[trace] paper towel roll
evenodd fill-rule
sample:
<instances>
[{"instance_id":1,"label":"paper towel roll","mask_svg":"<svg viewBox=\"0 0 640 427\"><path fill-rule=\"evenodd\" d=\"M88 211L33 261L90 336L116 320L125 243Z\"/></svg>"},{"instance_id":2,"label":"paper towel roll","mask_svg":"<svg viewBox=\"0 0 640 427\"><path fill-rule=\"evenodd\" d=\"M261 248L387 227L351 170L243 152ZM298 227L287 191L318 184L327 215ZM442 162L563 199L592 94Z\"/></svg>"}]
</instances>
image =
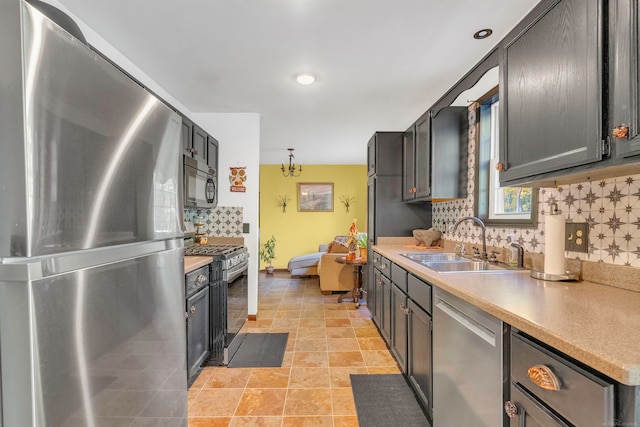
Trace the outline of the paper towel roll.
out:
<instances>
[{"instance_id":1,"label":"paper towel roll","mask_svg":"<svg viewBox=\"0 0 640 427\"><path fill-rule=\"evenodd\" d=\"M554 215L545 215L545 242L544 265L544 274L561 275L565 274L564 242L565 236L565 219L561 214Z\"/></svg>"}]
</instances>

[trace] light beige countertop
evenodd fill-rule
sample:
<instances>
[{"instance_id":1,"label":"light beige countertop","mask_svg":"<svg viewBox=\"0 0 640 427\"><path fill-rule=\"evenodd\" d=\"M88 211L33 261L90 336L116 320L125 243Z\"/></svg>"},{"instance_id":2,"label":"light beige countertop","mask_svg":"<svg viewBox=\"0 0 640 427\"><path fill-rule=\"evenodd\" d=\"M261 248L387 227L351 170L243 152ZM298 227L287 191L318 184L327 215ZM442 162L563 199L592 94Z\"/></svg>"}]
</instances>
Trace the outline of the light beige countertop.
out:
<instances>
[{"instance_id":1,"label":"light beige countertop","mask_svg":"<svg viewBox=\"0 0 640 427\"><path fill-rule=\"evenodd\" d=\"M184 256L184 269L185 273L192 272L198 268L213 262L213 257L209 256Z\"/></svg>"},{"instance_id":2,"label":"light beige countertop","mask_svg":"<svg viewBox=\"0 0 640 427\"><path fill-rule=\"evenodd\" d=\"M399 255L408 252L442 252L434 249L429 250L412 245L377 245L373 249L415 275L468 302L543 342L624 384L631 385L640 385L640 293L585 281L577 282L550 282L530 278L530 270L495 273L475 272L453 273L439 273Z\"/></svg>"}]
</instances>

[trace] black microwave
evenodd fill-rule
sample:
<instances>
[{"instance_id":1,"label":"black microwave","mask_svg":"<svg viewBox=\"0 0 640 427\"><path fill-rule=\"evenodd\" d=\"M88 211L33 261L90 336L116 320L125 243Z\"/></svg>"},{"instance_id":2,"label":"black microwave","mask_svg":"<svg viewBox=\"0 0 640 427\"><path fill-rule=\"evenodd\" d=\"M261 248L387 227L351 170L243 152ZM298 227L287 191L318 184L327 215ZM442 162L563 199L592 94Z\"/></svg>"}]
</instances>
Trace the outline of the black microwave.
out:
<instances>
[{"instance_id":1,"label":"black microwave","mask_svg":"<svg viewBox=\"0 0 640 427\"><path fill-rule=\"evenodd\" d=\"M184 208L213 208L217 206L218 192L218 186L216 171L204 165L199 164L197 160L184 155L184 194Z\"/></svg>"}]
</instances>

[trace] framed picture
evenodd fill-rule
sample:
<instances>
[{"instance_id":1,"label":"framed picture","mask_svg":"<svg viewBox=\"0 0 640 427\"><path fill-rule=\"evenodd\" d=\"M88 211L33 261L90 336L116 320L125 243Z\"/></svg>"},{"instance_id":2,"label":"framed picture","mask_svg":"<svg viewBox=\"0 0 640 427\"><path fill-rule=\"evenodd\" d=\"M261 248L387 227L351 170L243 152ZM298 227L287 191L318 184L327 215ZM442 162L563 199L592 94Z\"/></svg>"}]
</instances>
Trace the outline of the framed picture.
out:
<instances>
[{"instance_id":1,"label":"framed picture","mask_svg":"<svg viewBox=\"0 0 640 427\"><path fill-rule=\"evenodd\" d=\"M333 183L298 183L298 211L303 212L333 212L334 208L333 197Z\"/></svg>"}]
</instances>

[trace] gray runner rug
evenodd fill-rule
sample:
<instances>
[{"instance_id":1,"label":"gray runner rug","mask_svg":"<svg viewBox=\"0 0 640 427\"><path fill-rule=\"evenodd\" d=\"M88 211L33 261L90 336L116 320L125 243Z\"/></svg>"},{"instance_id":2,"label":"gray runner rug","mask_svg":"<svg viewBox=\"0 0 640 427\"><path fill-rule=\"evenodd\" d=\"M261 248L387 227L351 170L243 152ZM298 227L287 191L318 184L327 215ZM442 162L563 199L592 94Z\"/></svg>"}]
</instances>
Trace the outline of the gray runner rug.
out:
<instances>
[{"instance_id":1,"label":"gray runner rug","mask_svg":"<svg viewBox=\"0 0 640 427\"><path fill-rule=\"evenodd\" d=\"M281 367L288 339L288 333L247 333L240 334L235 338L242 340L236 352L232 357L227 366L231 368L260 367Z\"/></svg>"},{"instance_id":2,"label":"gray runner rug","mask_svg":"<svg viewBox=\"0 0 640 427\"><path fill-rule=\"evenodd\" d=\"M412 390L402 374L365 374L361 375L351 374L350 376L359 425L363 427L387 427L391 426L414 427L425 427L430 425Z\"/></svg>"}]
</instances>

